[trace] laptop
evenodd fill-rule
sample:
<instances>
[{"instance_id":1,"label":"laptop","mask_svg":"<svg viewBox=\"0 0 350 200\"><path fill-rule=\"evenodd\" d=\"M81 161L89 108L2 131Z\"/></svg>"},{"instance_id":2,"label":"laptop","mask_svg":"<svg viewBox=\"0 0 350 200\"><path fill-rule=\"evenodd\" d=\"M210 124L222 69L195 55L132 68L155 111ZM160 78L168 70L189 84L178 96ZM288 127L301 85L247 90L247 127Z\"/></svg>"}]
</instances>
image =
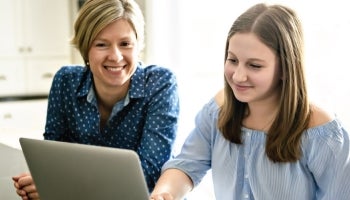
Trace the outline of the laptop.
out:
<instances>
[{"instance_id":1,"label":"laptop","mask_svg":"<svg viewBox=\"0 0 350 200\"><path fill-rule=\"evenodd\" d=\"M41 200L116 200L120 199L125 200L146 200L150 197L139 158L135 151L131 150L97 146L55 141L24 138L19 138L20 144L29 169L37 188Z\"/></svg>"}]
</instances>

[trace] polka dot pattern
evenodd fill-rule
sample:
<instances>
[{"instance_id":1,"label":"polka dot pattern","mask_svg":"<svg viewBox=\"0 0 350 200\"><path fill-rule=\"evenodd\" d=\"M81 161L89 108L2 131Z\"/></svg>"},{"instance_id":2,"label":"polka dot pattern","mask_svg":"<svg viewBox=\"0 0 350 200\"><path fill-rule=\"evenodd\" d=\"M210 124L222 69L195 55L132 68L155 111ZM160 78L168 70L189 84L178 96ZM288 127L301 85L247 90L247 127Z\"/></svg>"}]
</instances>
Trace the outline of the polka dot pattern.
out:
<instances>
[{"instance_id":1,"label":"polka dot pattern","mask_svg":"<svg viewBox=\"0 0 350 200\"><path fill-rule=\"evenodd\" d=\"M99 125L100 117L97 107L97 102L94 94L92 76L91 72L88 68L80 66L64 66L56 73L50 90L47 117L44 138L49 140L53 140L86 144L122 148L135 150L139 155L147 183L150 191L152 190L156 181L159 177L161 168L165 161L169 159L171 155L171 149L175 139L176 135L179 110L179 104L177 84L176 78L170 70L163 67L153 65L149 66L142 66L140 63L131 79L131 85L127 97L115 105L106 126L102 130Z\"/></svg>"}]
</instances>

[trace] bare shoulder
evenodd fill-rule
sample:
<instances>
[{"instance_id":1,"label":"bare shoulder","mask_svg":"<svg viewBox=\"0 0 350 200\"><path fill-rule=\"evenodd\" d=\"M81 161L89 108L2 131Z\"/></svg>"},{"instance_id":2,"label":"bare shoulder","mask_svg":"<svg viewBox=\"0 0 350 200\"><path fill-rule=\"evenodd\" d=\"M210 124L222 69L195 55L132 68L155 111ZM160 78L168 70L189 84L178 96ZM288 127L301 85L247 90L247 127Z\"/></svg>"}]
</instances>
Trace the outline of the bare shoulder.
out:
<instances>
[{"instance_id":1,"label":"bare shoulder","mask_svg":"<svg viewBox=\"0 0 350 200\"><path fill-rule=\"evenodd\" d=\"M310 122L309 126L310 128L322 125L331 121L334 119L334 114L328 110L325 109L318 106L314 104L311 104L311 115Z\"/></svg>"},{"instance_id":2,"label":"bare shoulder","mask_svg":"<svg viewBox=\"0 0 350 200\"><path fill-rule=\"evenodd\" d=\"M215 96L215 100L219 107L221 107L223 105L224 101L224 89L222 89L218 91Z\"/></svg>"}]
</instances>

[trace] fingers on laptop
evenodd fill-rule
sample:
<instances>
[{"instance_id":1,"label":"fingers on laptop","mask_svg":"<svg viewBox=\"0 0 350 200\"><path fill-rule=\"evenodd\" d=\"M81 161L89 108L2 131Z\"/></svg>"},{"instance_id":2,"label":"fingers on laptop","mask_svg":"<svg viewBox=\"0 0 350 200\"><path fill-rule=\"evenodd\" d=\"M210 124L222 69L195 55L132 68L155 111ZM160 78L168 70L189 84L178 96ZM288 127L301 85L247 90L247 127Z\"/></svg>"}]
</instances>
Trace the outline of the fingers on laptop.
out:
<instances>
[{"instance_id":1,"label":"fingers on laptop","mask_svg":"<svg viewBox=\"0 0 350 200\"><path fill-rule=\"evenodd\" d=\"M14 176L13 175L12 180L17 182L20 178L28 176L30 176L30 174L28 173L22 173L16 176Z\"/></svg>"},{"instance_id":2,"label":"fingers on laptop","mask_svg":"<svg viewBox=\"0 0 350 200\"><path fill-rule=\"evenodd\" d=\"M32 178L30 174L26 173L15 176L12 178L14 181L14 187L16 188L16 192L20 197L21 195L22 200L35 200L39 199L39 195L38 194L34 183Z\"/></svg>"},{"instance_id":3,"label":"fingers on laptop","mask_svg":"<svg viewBox=\"0 0 350 200\"><path fill-rule=\"evenodd\" d=\"M171 195L167 194L161 194L157 195L152 195L150 198L150 200L174 200L174 199Z\"/></svg>"},{"instance_id":4,"label":"fingers on laptop","mask_svg":"<svg viewBox=\"0 0 350 200\"><path fill-rule=\"evenodd\" d=\"M162 197L158 197L154 198L156 197L151 197L151 199L149 200L166 200Z\"/></svg>"}]
</instances>

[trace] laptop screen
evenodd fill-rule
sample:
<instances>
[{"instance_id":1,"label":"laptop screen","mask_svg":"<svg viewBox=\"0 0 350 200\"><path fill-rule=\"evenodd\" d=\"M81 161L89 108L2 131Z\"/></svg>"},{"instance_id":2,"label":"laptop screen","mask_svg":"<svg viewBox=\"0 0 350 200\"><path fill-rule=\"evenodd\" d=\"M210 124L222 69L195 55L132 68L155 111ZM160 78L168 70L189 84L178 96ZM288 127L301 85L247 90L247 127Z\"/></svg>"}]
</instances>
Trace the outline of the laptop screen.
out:
<instances>
[{"instance_id":1,"label":"laptop screen","mask_svg":"<svg viewBox=\"0 0 350 200\"><path fill-rule=\"evenodd\" d=\"M135 151L131 150L97 146L72 143L44 140L24 138L20 138L20 143L29 169L35 183L41 199L44 200L78 200L82 199L87 200L114 200L118 199L137 200L148 199L149 194L139 158Z\"/></svg>"}]
</instances>

